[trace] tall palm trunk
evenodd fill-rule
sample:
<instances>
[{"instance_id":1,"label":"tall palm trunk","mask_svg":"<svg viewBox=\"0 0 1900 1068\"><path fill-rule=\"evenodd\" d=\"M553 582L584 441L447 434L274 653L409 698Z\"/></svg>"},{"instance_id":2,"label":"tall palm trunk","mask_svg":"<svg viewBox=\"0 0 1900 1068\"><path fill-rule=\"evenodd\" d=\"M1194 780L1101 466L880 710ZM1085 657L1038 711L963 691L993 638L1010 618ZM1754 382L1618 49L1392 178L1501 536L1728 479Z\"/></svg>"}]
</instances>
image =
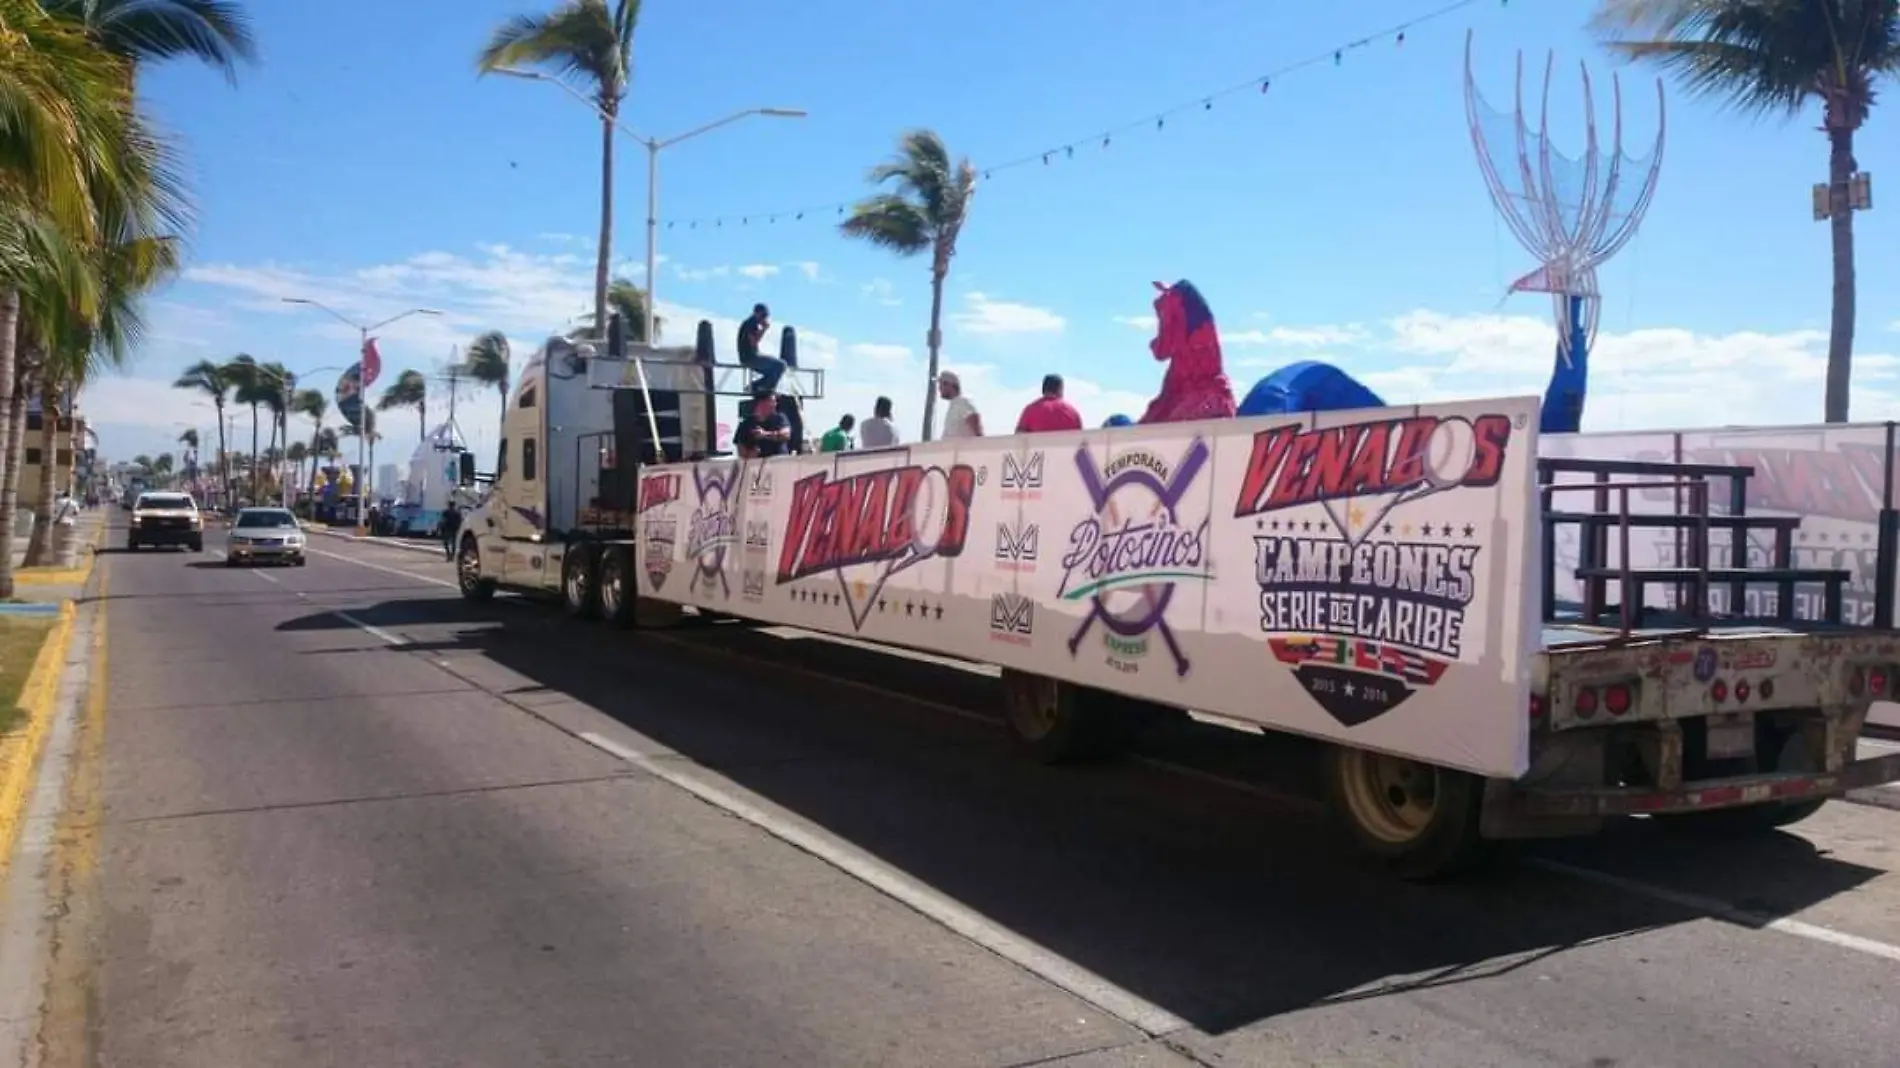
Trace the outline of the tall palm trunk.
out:
<instances>
[{"instance_id":1,"label":"tall palm trunk","mask_svg":"<svg viewBox=\"0 0 1900 1068\"><path fill-rule=\"evenodd\" d=\"M927 392L924 408L921 441L930 442L933 437L935 404L938 398L937 381L940 369L941 323L944 284L947 276L947 268L941 266L932 268L932 298L929 333L927 338L928 362Z\"/></svg>"},{"instance_id":2,"label":"tall palm trunk","mask_svg":"<svg viewBox=\"0 0 1900 1068\"><path fill-rule=\"evenodd\" d=\"M7 428L5 439L7 444L3 462L4 474L0 476L0 537L4 538L4 556L0 558L0 599L12 598L16 592L13 559L13 536L17 509L19 482L23 464L31 375L23 378L17 373L12 378L12 393L8 400L5 413ZM19 371L20 361L15 360L15 371Z\"/></svg>"},{"instance_id":3,"label":"tall palm trunk","mask_svg":"<svg viewBox=\"0 0 1900 1068\"><path fill-rule=\"evenodd\" d=\"M218 448L217 459L225 506L228 507L235 496L232 481L226 437L225 416L225 405L222 395L214 403L218 435Z\"/></svg>"},{"instance_id":4,"label":"tall palm trunk","mask_svg":"<svg viewBox=\"0 0 1900 1068\"><path fill-rule=\"evenodd\" d=\"M1854 129L1831 121L1827 124L1830 147L1830 219L1833 260L1832 316L1825 384L1824 418L1827 423L1846 423L1849 417L1849 398L1856 319L1856 279L1854 253L1853 208L1849 201L1851 177L1857 166L1853 151Z\"/></svg>"},{"instance_id":5,"label":"tall palm trunk","mask_svg":"<svg viewBox=\"0 0 1900 1068\"><path fill-rule=\"evenodd\" d=\"M259 483L259 449L258 434L259 430L258 407L256 403L250 404L253 426L250 456L248 491L252 504L257 504L260 496Z\"/></svg>"},{"instance_id":6,"label":"tall palm trunk","mask_svg":"<svg viewBox=\"0 0 1900 1068\"><path fill-rule=\"evenodd\" d=\"M20 294L17 288L9 287L0 292L0 417L10 412L15 391L14 386L20 318ZM12 543L14 499L4 493L4 475L0 475L0 549L0 597L12 597L14 590ZM17 442L11 431L11 419L0 418L0 467L13 471L14 446Z\"/></svg>"},{"instance_id":7,"label":"tall palm trunk","mask_svg":"<svg viewBox=\"0 0 1900 1068\"><path fill-rule=\"evenodd\" d=\"M617 102L603 102L601 209L601 216L595 284L595 337L604 339L606 335L606 315L611 253L613 214L614 139Z\"/></svg>"},{"instance_id":8,"label":"tall palm trunk","mask_svg":"<svg viewBox=\"0 0 1900 1068\"><path fill-rule=\"evenodd\" d=\"M52 397L55 391L50 384L42 392L48 395L42 401L41 460L37 493L40 506L36 514L23 562L26 567L42 566L50 562L51 537L55 515L54 504L58 490L56 483L58 427L62 409Z\"/></svg>"}]
</instances>

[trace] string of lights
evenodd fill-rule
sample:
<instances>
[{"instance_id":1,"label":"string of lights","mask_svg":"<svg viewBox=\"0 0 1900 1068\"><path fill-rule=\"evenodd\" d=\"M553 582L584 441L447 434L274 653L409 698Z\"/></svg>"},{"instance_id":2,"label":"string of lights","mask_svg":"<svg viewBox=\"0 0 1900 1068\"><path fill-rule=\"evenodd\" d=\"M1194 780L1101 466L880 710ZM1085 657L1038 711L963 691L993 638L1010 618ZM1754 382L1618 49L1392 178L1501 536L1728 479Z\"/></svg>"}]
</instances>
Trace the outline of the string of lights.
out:
<instances>
[{"instance_id":1,"label":"string of lights","mask_svg":"<svg viewBox=\"0 0 1900 1068\"><path fill-rule=\"evenodd\" d=\"M979 168L981 179L986 182L997 174L1035 165L1045 166L1076 159L1078 148L1110 149L1116 138L1135 131L1163 132L1170 120L1185 114L1212 112L1216 102L1241 94L1268 96L1276 80L1322 65L1342 66L1348 54L1387 40L1402 48L1410 31L1484 2L1508 7L1510 0L1452 0L1435 9L1256 76L1149 113L1139 118L993 165ZM818 221L836 223L863 197L863 193L837 201L784 210L666 220L667 230L772 225Z\"/></svg>"}]
</instances>

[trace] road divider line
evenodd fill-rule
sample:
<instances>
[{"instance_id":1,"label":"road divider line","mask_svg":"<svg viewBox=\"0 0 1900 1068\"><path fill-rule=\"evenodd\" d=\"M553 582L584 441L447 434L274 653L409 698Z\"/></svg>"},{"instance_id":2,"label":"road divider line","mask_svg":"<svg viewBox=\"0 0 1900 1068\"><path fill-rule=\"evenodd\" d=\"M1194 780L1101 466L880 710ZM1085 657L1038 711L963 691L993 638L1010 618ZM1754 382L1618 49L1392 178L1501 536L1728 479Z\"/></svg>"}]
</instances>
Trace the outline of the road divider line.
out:
<instances>
[{"instance_id":1,"label":"road divider line","mask_svg":"<svg viewBox=\"0 0 1900 1068\"><path fill-rule=\"evenodd\" d=\"M1038 944L1019 935L904 874L823 834L806 829L795 822L706 781L591 732L581 732L576 737L821 861L956 934L984 948L1150 1036L1161 1036L1188 1027L1185 1020Z\"/></svg>"},{"instance_id":2,"label":"road divider line","mask_svg":"<svg viewBox=\"0 0 1900 1068\"><path fill-rule=\"evenodd\" d=\"M1712 897L1680 891L1547 858L1530 858L1525 863L1546 871L1671 904L1743 926L1776 931L1900 963L1900 946L1789 918L1778 918L1740 908Z\"/></svg>"},{"instance_id":3,"label":"road divider line","mask_svg":"<svg viewBox=\"0 0 1900 1068\"><path fill-rule=\"evenodd\" d=\"M306 552L354 565L384 572L450 589L460 589L456 583L398 568L352 558L344 555L307 547Z\"/></svg>"},{"instance_id":4,"label":"road divider line","mask_svg":"<svg viewBox=\"0 0 1900 1068\"><path fill-rule=\"evenodd\" d=\"M393 647L405 646L409 644L408 639L371 624L345 611L333 609L329 613Z\"/></svg>"}]
</instances>

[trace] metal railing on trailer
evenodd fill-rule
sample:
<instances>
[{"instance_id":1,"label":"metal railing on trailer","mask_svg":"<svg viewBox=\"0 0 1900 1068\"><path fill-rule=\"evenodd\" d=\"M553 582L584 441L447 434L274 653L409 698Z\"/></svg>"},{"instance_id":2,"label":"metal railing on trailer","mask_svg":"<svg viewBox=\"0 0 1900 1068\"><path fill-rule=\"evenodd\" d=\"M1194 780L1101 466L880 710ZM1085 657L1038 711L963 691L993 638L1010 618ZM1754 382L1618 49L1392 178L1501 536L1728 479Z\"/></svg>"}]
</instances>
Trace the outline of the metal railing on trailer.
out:
<instances>
[{"instance_id":1,"label":"metal railing on trailer","mask_svg":"<svg viewBox=\"0 0 1900 1068\"><path fill-rule=\"evenodd\" d=\"M1794 625L1796 587L1806 584L1823 588L1822 623L1840 624L1845 591L1852 574L1844 569L1794 567L1794 540L1800 517L1748 515L1748 487L1752 466L1573 458L1540 458L1537 462L1540 487L1543 560L1541 603L1543 621L1604 625L1612 616L1624 635L1647 624L1649 586L1673 587L1675 605L1668 622L1698 626L1754 619ZM1576 577L1582 588L1581 602L1568 612L1557 596L1559 527L1578 527ZM1674 566L1636 566L1632 552L1632 530L1667 530L1675 534ZM1727 587L1730 609L1745 607L1749 586L1771 585L1777 594L1773 613L1764 619L1739 612L1718 617L1711 606L1710 590L1718 585ZM1631 511L1631 492L1668 491L1674 508L1668 512ZM1769 567L1751 565L1750 534L1769 537ZM1724 510L1712 510L1713 483L1725 483ZM1726 534L1728 560L1718 567L1716 533ZM1562 475L1588 475L1587 481L1558 482ZM1588 498L1582 507L1568 504L1578 496ZM1887 589L1887 618L1891 618L1891 588ZM1613 584L1617 595L1613 606L1608 598ZM1558 508L1559 494L1567 507Z\"/></svg>"}]
</instances>

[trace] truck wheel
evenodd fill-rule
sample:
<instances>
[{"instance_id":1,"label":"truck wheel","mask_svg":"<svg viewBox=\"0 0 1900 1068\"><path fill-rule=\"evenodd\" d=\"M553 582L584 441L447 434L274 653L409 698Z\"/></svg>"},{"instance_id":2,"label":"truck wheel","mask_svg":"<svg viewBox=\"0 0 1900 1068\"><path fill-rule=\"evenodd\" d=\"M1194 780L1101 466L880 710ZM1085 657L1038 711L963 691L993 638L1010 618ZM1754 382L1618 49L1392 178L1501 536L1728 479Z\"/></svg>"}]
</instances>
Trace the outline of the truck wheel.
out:
<instances>
[{"instance_id":1,"label":"truck wheel","mask_svg":"<svg viewBox=\"0 0 1900 1068\"><path fill-rule=\"evenodd\" d=\"M568 615L577 618L592 618L600 612L599 569L595 553L584 545L570 548L564 559L562 583L564 607Z\"/></svg>"},{"instance_id":2,"label":"truck wheel","mask_svg":"<svg viewBox=\"0 0 1900 1068\"><path fill-rule=\"evenodd\" d=\"M1472 868L1484 859L1488 843L1478 833L1484 782L1476 775L1344 746L1334 746L1327 757L1326 779L1332 808L1362 849L1380 859L1400 878L1423 881L1453 875Z\"/></svg>"},{"instance_id":3,"label":"truck wheel","mask_svg":"<svg viewBox=\"0 0 1900 1068\"><path fill-rule=\"evenodd\" d=\"M1005 668L1002 672L1004 721L1022 753L1042 764L1057 764L1107 756L1122 748L1139 728L1157 717L1156 710L1139 702L1039 675Z\"/></svg>"},{"instance_id":4,"label":"truck wheel","mask_svg":"<svg viewBox=\"0 0 1900 1068\"><path fill-rule=\"evenodd\" d=\"M492 599L496 591L496 583L481 576L479 552L476 540L472 535L463 539L457 558L458 587L464 599L472 603L483 603Z\"/></svg>"},{"instance_id":5,"label":"truck wheel","mask_svg":"<svg viewBox=\"0 0 1900 1068\"><path fill-rule=\"evenodd\" d=\"M598 564L595 596L598 602L600 615L611 626L623 628L631 626L633 621L633 602L637 595L634 588L631 555L625 547L609 546L602 555Z\"/></svg>"}]
</instances>

